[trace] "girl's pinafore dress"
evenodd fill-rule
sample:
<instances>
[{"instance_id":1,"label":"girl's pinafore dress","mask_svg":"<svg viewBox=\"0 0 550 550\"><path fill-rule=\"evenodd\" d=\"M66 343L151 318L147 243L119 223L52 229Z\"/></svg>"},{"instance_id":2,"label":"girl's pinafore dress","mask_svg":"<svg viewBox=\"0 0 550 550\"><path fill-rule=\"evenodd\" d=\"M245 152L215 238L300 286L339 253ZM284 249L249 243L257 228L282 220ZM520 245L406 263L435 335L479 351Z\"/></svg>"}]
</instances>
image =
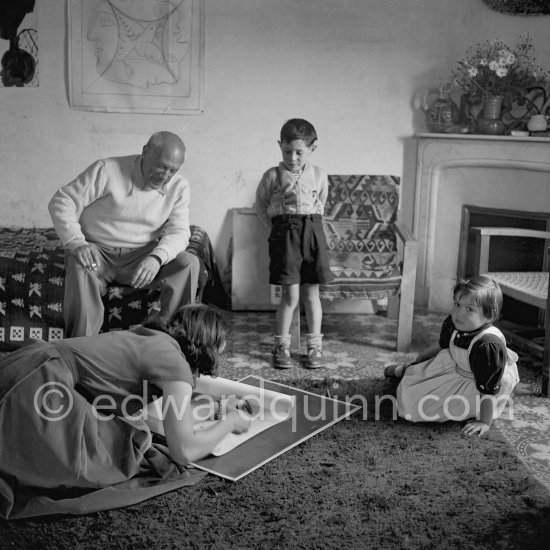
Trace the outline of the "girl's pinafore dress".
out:
<instances>
[{"instance_id":1,"label":"girl's pinafore dress","mask_svg":"<svg viewBox=\"0 0 550 550\"><path fill-rule=\"evenodd\" d=\"M477 417L479 413L480 398L487 396L478 390L473 372L470 367L469 355L475 343L483 336L489 334L497 335L505 343L504 335L495 326L489 326L472 339L467 350L453 344L459 331L453 330L448 349L443 349L434 357L426 361L408 367L397 389L397 409L400 416L412 422L444 422L449 420L458 421ZM507 348L507 360L498 391L494 396L496 409L495 419L500 416L512 391L519 381L519 377L516 363L518 358L517 354Z\"/></svg>"}]
</instances>

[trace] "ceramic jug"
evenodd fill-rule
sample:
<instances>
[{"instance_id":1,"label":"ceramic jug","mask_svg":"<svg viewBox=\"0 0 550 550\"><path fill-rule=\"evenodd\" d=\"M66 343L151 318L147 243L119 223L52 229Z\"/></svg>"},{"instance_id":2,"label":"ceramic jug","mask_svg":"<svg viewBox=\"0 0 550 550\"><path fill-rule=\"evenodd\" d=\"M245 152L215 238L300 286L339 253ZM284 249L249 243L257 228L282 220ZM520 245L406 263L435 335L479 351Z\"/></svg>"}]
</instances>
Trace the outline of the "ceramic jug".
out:
<instances>
[{"instance_id":1,"label":"ceramic jug","mask_svg":"<svg viewBox=\"0 0 550 550\"><path fill-rule=\"evenodd\" d=\"M460 111L458 107L451 97L451 90L449 84L444 84L436 88L429 88L424 91L421 102L422 108L425 113L427 129L431 132L443 133L458 124L460 117ZM428 98L433 95L439 96L433 101L428 104Z\"/></svg>"},{"instance_id":2,"label":"ceramic jug","mask_svg":"<svg viewBox=\"0 0 550 550\"><path fill-rule=\"evenodd\" d=\"M547 116L540 114L532 115L529 119L527 125L527 129L531 132L542 132L547 130L548 126Z\"/></svg>"}]
</instances>

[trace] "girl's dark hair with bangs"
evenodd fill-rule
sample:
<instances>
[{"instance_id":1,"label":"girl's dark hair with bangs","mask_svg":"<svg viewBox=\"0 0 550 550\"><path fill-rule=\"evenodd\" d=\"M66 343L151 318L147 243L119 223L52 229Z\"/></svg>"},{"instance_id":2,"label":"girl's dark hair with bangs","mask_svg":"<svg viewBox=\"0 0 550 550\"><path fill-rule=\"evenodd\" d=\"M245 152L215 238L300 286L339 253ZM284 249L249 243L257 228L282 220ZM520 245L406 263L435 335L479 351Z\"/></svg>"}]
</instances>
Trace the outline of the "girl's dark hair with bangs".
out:
<instances>
[{"instance_id":1,"label":"girl's dark hair with bangs","mask_svg":"<svg viewBox=\"0 0 550 550\"><path fill-rule=\"evenodd\" d=\"M472 296L476 304L481 307L484 315L490 322L494 322L499 319L503 303L503 297L501 289L497 282L486 276L481 275L458 281L453 288L453 295L456 299L465 295Z\"/></svg>"},{"instance_id":2,"label":"girl's dark hair with bangs","mask_svg":"<svg viewBox=\"0 0 550 550\"><path fill-rule=\"evenodd\" d=\"M314 126L306 120L295 118L296 119L291 119L286 122L281 129L280 134L280 141L283 143L290 143L295 140L303 140L305 144L310 148L317 139L317 135Z\"/></svg>"},{"instance_id":3,"label":"girl's dark hair with bangs","mask_svg":"<svg viewBox=\"0 0 550 550\"><path fill-rule=\"evenodd\" d=\"M197 374L217 376L219 361L219 350L225 344L228 331L228 326L222 314L215 308L202 304L194 304L181 307L169 323L153 319L148 322L144 323L144 327L161 331L167 333L177 341L193 372Z\"/></svg>"}]
</instances>

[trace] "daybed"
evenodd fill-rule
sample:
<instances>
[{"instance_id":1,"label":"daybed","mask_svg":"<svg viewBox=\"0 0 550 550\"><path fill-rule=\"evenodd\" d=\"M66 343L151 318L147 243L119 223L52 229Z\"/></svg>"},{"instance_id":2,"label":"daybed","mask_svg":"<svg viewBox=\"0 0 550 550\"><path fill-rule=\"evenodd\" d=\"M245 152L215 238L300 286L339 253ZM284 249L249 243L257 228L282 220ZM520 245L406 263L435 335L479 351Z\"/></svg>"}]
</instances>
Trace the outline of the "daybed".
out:
<instances>
[{"instance_id":1,"label":"daybed","mask_svg":"<svg viewBox=\"0 0 550 550\"><path fill-rule=\"evenodd\" d=\"M54 228L0 228L0 351L9 351L20 347L27 338L38 338L48 341L64 338L63 307L63 292L65 268L63 249ZM112 285L104 298L105 314L102 331L126 329L141 322L156 305L158 290L137 290L129 287ZM191 226L192 235L187 250L198 256L201 264L201 273L199 279L199 290L197 299L226 308L227 300L220 278L209 237L203 229L197 226Z\"/></svg>"}]
</instances>

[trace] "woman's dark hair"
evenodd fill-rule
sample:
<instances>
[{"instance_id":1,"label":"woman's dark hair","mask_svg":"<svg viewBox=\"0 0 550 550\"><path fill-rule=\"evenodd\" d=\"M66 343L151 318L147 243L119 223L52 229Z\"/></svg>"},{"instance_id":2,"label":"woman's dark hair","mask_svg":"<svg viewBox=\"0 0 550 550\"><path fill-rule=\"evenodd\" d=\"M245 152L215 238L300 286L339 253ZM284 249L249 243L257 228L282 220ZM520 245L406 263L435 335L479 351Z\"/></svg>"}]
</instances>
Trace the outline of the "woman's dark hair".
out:
<instances>
[{"instance_id":1,"label":"woman's dark hair","mask_svg":"<svg viewBox=\"0 0 550 550\"><path fill-rule=\"evenodd\" d=\"M494 322L499 319L503 303L503 296L500 287L497 282L486 276L480 275L471 277L467 279L458 281L453 288L453 295L455 299L465 296L472 296L475 302L482 310L483 314L490 322Z\"/></svg>"},{"instance_id":2,"label":"woman's dark hair","mask_svg":"<svg viewBox=\"0 0 550 550\"><path fill-rule=\"evenodd\" d=\"M220 350L225 343L228 330L228 326L222 314L215 308L202 304L194 304L181 307L175 314L172 320L168 323L154 319L145 323L144 326L167 333L176 340L194 372L203 375L217 375Z\"/></svg>"}]
</instances>

